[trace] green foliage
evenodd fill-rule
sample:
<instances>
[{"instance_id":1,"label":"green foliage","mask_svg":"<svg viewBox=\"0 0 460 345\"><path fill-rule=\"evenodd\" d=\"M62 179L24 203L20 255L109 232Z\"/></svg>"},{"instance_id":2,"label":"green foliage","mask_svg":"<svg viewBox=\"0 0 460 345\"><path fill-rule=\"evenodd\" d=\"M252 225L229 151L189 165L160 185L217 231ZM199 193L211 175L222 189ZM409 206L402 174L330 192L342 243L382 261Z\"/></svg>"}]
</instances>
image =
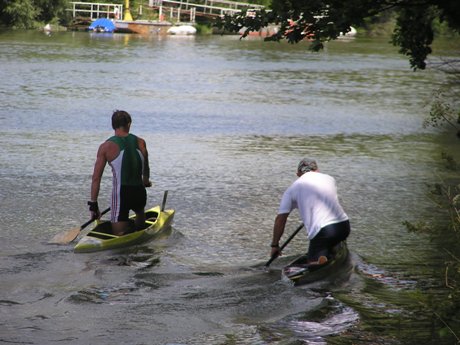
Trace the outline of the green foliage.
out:
<instances>
[{"instance_id":1,"label":"green foliage","mask_svg":"<svg viewBox=\"0 0 460 345\"><path fill-rule=\"evenodd\" d=\"M41 22L47 23L57 19L58 18L64 18L66 15L66 8L70 8L69 1L65 0L34 0L36 7L40 9L40 13L37 19Z\"/></svg>"},{"instance_id":2,"label":"green foliage","mask_svg":"<svg viewBox=\"0 0 460 345\"><path fill-rule=\"evenodd\" d=\"M212 33L212 27L208 26L210 25L202 24L196 24L195 26L197 30L197 33L201 35L211 35Z\"/></svg>"},{"instance_id":3,"label":"green foliage","mask_svg":"<svg viewBox=\"0 0 460 345\"><path fill-rule=\"evenodd\" d=\"M29 29L36 27L38 22L45 23L58 21L58 18L62 20L66 17L66 10L69 5L67 0L4 0L0 2L0 24L6 25L14 28Z\"/></svg>"},{"instance_id":4,"label":"green foliage","mask_svg":"<svg viewBox=\"0 0 460 345\"><path fill-rule=\"evenodd\" d=\"M243 2L245 2L253 4L262 5L268 8L271 4L271 0L250 0L246 1Z\"/></svg>"},{"instance_id":5,"label":"green foliage","mask_svg":"<svg viewBox=\"0 0 460 345\"><path fill-rule=\"evenodd\" d=\"M409 56L410 63L414 70L418 68L425 69L426 65L425 61L427 57L432 51L431 46L434 36L433 30L431 24L436 16L434 8L414 7L402 9L397 20L397 25L393 37L393 43L400 47L399 53Z\"/></svg>"},{"instance_id":6,"label":"green foliage","mask_svg":"<svg viewBox=\"0 0 460 345\"><path fill-rule=\"evenodd\" d=\"M460 240L460 185L454 186L447 185L444 183L435 183L430 192L431 198L436 205L447 212L449 214L451 235ZM456 169L457 164L452 157L443 153L443 158L447 160L450 169ZM443 229L430 229L430 231L433 235L436 231L440 232L441 237L445 234ZM459 251L460 253L460 246Z\"/></svg>"},{"instance_id":7,"label":"green foliage","mask_svg":"<svg viewBox=\"0 0 460 345\"><path fill-rule=\"evenodd\" d=\"M437 1L431 1L439 7L440 13L439 19L446 22L450 28L456 31L456 32L460 32L460 1L454 0L441 0Z\"/></svg>"},{"instance_id":8,"label":"green foliage","mask_svg":"<svg viewBox=\"0 0 460 345\"><path fill-rule=\"evenodd\" d=\"M460 111L455 112L452 108L451 104L445 100L444 95L439 90L434 96L431 106L429 117L425 119L424 124L423 122L424 127L432 126L433 127L439 127L446 123L457 131L457 136L460 136L460 126L456 125L456 123L460 123Z\"/></svg>"},{"instance_id":9,"label":"green foliage","mask_svg":"<svg viewBox=\"0 0 460 345\"><path fill-rule=\"evenodd\" d=\"M40 13L39 9L34 4L33 0L26 0L18 1L11 0L13 1L3 2L0 3L1 19L3 23L11 26L15 28L25 29L34 27L35 20Z\"/></svg>"},{"instance_id":10,"label":"green foliage","mask_svg":"<svg viewBox=\"0 0 460 345\"><path fill-rule=\"evenodd\" d=\"M409 232L418 233L428 233L433 230L432 229L426 222L421 222L415 223L415 224L408 221L403 221L402 223L406 228Z\"/></svg>"},{"instance_id":11,"label":"green foliage","mask_svg":"<svg viewBox=\"0 0 460 345\"><path fill-rule=\"evenodd\" d=\"M438 37L447 36L452 38L456 38L459 34L456 30L449 26L447 22L446 21L442 21L440 17L436 17L438 18L435 18L432 24L432 26L435 38Z\"/></svg>"},{"instance_id":12,"label":"green foliage","mask_svg":"<svg viewBox=\"0 0 460 345\"><path fill-rule=\"evenodd\" d=\"M381 0L377 1L367 0L302 0L296 1L272 0L271 11L257 11L255 16L248 19L244 12L217 20L216 26L236 33L244 27L246 29L243 38L251 31L257 31L269 24L279 24L279 32L266 39L278 41L284 39L292 43L296 43L306 38L312 40L310 48L316 51L322 49L324 42L335 39L341 34L349 31L350 26L363 27L382 18L397 14L396 28L393 34L393 44L400 46L400 52L408 56L412 69L425 69L427 56L432 52L431 47L434 36L433 21L438 23L445 22L453 30L460 31L460 0L427 0L423 1L403 0Z\"/></svg>"},{"instance_id":13,"label":"green foliage","mask_svg":"<svg viewBox=\"0 0 460 345\"><path fill-rule=\"evenodd\" d=\"M420 300L420 303L427 309L431 311L437 323L438 335L443 339L455 339L456 343L460 343L460 233L460 185L454 186L449 186L444 183L433 184L433 188L430 193L434 202L448 213L450 217L450 226L443 228L430 227L423 223L413 224L406 221L404 223L409 231L419 233L425 233L429 235L438 242L443 243L440 255L444 255L444 267L441 273L440 277L445 293L440 294L428 300Z\"/></svg>"},{"instance_id":14,"label":"green foliage","mask_svg":"<svg viewBox=\"0 0 460 345\"><path fill-rule=\"evenodd\" d=\"M452 156L444 152L442 152L442 159L446 162L445 166L448 170L452 170L454 171L458 170L459 166L458 164Z\"/></svg>"},{"instance_id":15,"label":"green foliage","mask_svg":"<svg viewBox=\"0 0 460 345\"><path fill-rule=\"evenodd\" d=\"M364 22L361 28L355 28L360 32L364 32L368 36L391 36L395 28L397 15L395 11L391 10L388 10L377 14L374 16L365 18Z\"/></svg>"}]
</instances>

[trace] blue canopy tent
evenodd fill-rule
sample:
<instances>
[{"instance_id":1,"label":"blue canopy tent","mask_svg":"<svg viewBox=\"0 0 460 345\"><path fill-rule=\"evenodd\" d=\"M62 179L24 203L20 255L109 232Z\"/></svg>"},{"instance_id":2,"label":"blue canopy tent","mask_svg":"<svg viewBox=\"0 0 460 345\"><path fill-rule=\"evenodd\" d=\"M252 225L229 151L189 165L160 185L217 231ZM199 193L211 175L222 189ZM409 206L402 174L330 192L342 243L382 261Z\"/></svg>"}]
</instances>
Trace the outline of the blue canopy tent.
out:
<instances>
[{"instance_id":1,"label":"blue canopy tent","mask_svg":"<svg viewBox=\"0 0 460 345\"><path fill-rule=\"evenodd\" d=\"M88 27L88 30L98 32L113 32L116 28L115 24L109 19L105 18L100 18L96 20Z\"/></svg>"}]
</instances>

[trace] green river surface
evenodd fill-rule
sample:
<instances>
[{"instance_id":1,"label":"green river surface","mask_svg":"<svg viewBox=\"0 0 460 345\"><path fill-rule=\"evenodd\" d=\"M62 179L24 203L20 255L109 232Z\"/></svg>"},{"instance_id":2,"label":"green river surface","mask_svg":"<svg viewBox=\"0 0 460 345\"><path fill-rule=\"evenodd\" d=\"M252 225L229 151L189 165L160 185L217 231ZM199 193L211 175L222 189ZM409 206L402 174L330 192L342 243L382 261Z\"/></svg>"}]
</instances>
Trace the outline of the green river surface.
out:
<instances>
[{"instance_id":1,"label":"green river surface","mask_svg":"<svg viewBox=\"0 0 460 345\"><path fill-rule=\"evenodd\" d=\"M126 344L199 345L398 344L455 344L454 337L438 338L440 323L423 301L444 295L442 246L426 237L408 232L402 222L423 220L444 227L448 217L429 200L427 183L458 179L458 173L446 170L440 152L446 152L460 161L459 141L453 134L422 126L433 97L441 88L450 100L460 100L458 84L452 86L448 75L434 68L413 72L407 59L386 38L359 38L328 43L322 53L309 52L305 41L297 45L226 36L186 37L62 32L46 35L42 32L2 31L0 35L0 194L1 222L0 261L0 344ZM160 203L164 190L169 190L167 206L177 210L173 227L162 239L143 245L122 250L76 255L72 247L47 244L55 234L81 224L90 219L86 204L89 197L92 170L98 145L112 134L110 119L113 109L124 109L133 115L132 132L146 139L150 155L153 187L148 190L149 206ZM351 254L350 262L330 278L297 288L280 279L280 269L308 248L305 233L301 231L267 272L263 267L269 258L272 227L282 192L294 181L297 162L304 157L316 157L321 171L336 177L341 200L353 227L348 242ZM437 43L428 66L443 58L460 56L459 38ZM106 167L99 202L103 210L110 204L111 173ZM297 211L288 218L287 234L301 224Z\"/></svg>"}]
</instances>

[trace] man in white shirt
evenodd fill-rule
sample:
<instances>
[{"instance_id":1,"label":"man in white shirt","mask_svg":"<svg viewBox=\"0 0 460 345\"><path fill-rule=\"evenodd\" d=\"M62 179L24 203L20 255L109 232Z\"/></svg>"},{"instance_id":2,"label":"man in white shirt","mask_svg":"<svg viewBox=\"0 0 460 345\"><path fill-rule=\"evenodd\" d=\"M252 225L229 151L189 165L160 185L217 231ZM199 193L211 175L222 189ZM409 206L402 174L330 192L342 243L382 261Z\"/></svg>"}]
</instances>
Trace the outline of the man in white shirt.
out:
<instances>
[{"instance_id":1,"label":"man in white shirt","mask_svg":"<svg viewBox=\"0 0 460 345\"><path fill-rule=\"evenodd\" d=\"M347 214L344 211L338 200L336 183L334 178L328 175L319 172L316 160L305 158L298 163L297 173L298 179L284 192L276 219L274 225L271 255L275 257L282 254L279 247L279 241L283 234L288 216L293 209L297 208L305 226L310 243L308 251L308 262L311 264L323 264L332 258L332 248L337 244L347 238L350 232L350 226Z\"/></svg>"}]
</instances>

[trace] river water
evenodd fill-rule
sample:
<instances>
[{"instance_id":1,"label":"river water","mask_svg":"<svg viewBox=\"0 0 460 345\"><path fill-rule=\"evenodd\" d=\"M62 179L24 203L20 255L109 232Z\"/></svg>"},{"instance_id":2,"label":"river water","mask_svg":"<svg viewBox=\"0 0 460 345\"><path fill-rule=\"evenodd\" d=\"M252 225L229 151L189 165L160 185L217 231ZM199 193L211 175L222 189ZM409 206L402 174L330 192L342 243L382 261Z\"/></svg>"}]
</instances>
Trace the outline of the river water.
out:
<instances>
[{"instance_id":1,"label":"river water","mask_svg":"<svg viewBox=\"0 0 460 345\"><path fill-rule=\"evenodd\" d=\"M442 87L448 95L459 91L448 86L448 76L436 70L412 72L406 59L385 39L359 39L328 43L324 52L310 53L304 44L264 43L257 39L239 40L237 36L175 37L73 33L9 32L0 32L0 181L1 185L0 342L7 344L283 344L422 344L437 340L430 312L421 306L416 296L427 295L441 284L436 273L442 260L428 238L407 232L402 222L424 219L439 225L446 217L428 200L426 183L437 182L432 179L456 177L445 172L441 150L460 160L457 139L422 126L432 95ZM110 117L114 109L125 109L133 115L132 132L145 138L150 152L153 187L148 191L149 205L159 204L165 189L169 191L167 206L177 210L172 231L156 242L123 250L90 254L75 254L70 246L57 246L46 243L57 233L79 225L89 218L86 204L97 146L111 134ZM297 288L280 280L280 268L307 249L306 235L301 232L267 271L262 268L269 257L272 227L282 192L295 178L296 163L305 156L317 158L320 170L336 177L342 203L350 217L353 231L348 241L352 256L349 265L329 279ZM100 200L101 209L109 206L111 181L108 168L103 179ZM448 42L435 51L434 56L458 56L460 42ZM295 211L288 220L287 234L301 223Z\"/></svg>"}]
</instances>

